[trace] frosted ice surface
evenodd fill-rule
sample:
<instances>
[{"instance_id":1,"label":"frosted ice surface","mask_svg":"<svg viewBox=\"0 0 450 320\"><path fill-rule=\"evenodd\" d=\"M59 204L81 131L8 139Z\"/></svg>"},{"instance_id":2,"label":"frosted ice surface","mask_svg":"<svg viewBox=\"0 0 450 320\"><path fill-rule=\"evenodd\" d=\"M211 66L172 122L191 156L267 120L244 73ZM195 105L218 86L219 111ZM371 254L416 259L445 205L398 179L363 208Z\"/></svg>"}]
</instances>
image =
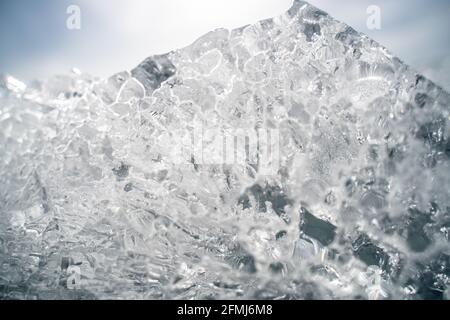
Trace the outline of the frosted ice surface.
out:
<instances>
[{"instance_id":1,"label":"frosted ice surface","mask_svg":"<svg viewBox=\"0 0 450 320\"><path fill-rule=\"evenodd\" d=\"M76 72L27 87L11 77L4 77L0 83L0 298L177 298L236 298L291 299L314 298L416 299L449 297L450 161L449 94L409 68L380 45L303 1L295 1L291 9L281 16L231 31L221 29L210 32L188 47L148 59L134 69L101 80ZM279 168L270 174L261 171L261 158L249 156L237 163L208 163L216 132L237 132L241 129L253 131L268 129L279 132ZM203 157L192 151L191 133L200 127L204 129Z\"/></svg>"}]
</instances>

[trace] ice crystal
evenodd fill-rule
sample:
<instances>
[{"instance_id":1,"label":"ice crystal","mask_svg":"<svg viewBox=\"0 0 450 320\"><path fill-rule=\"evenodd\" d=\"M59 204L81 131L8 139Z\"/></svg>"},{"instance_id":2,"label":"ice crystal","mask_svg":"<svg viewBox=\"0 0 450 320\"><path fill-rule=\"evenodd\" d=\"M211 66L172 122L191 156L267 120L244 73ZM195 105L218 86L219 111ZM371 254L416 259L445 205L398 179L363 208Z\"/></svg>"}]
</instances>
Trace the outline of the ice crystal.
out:
<instances>
[{"instance_id":1,"label":"ice crystal","mask_svg":"<svg viewBox=\"0 0 450 320\"><path fill-rule=\"evenodd\" d=\"M188 47L163 55L150 57L133 70L101 80L77 72L27 86L9 76L0 81L0 297L25 299L76 298L127 298L204 299L208 298L307 299L347 298L384 299L449 298L450 167L449 94L409 68L379 44L303 1L295 1L290 10L281 16L235 30L220 29L210 32ZM261 171L261 158L249 156L237 163L208 162L215 139L213 132L267 129L279 131L279 167L269 175ZM190 134L200 127L203 131L202 157L190 152Z\"/></svg>"}]
</instances>

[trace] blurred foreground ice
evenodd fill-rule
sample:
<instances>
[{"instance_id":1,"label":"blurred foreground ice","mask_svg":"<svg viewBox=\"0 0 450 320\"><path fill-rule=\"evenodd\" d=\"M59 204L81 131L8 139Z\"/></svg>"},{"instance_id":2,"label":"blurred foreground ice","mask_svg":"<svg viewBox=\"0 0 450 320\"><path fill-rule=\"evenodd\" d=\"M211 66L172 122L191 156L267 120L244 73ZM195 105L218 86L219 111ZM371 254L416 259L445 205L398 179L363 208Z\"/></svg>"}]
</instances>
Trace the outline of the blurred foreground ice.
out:
<instances>
[{"instance_id":1,"label":"blurred foreground ice","mask_svg":"<svg viewBox=\"0 0 450 320\"><path fill-rule=\"evenodd\" d=\"M76 72L27 87L12 77L3 77L0 87L0 299L95 299L118 298L141 299L211 299L224 298L293 299L434 299L449 298L450 162L449 94L416 73L376 43L304 2L296 1L286 14L232 31L221 29L207 34L188 47L165 55L150 57L131 72L121 72L104 81ZM202 160L189 154L189 136L197 127L232 132L270 128L279 132L279 169L272 174L260 174L261 160L250 156L238 164L206 164L207 151L216 141L205 133ZM185 150L175 160L173 150Z\"/></svg>"}]
</instances>

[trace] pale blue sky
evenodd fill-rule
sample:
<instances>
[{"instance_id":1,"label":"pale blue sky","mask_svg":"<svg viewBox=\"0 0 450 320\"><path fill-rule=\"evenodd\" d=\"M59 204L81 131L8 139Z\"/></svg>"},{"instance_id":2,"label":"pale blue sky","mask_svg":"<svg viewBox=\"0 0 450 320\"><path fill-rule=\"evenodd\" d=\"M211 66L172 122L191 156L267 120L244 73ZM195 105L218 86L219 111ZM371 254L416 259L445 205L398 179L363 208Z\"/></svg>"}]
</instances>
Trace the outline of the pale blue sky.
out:
<instances>
[{"instance_id":1,"label":"pale blue sky","mask_svg":"<svg viewBox=\"0 0 450 320\"><path fill-rule=\"evenodd\" d=\"M6 72L28 82L34 78L44 78L56 73L63 73L75 67L95 75L107 76L121 70L132 68L149 55L162 53L188 45L204 33L219 27L234 28L280 14L290 7L293 0L67 0L0 0L0 72ZM403 60L450 91L450 43L448 34L450 30L450 0L310 0L309 2L328 12L336 18L367 34L384 45ZM82 29L77 31L66 30L66 9L71 3L81 7ZM368 30L366 26L366 8L372 4L380 6L382 17L382 30Z\"/></svg>"}]
</instances>

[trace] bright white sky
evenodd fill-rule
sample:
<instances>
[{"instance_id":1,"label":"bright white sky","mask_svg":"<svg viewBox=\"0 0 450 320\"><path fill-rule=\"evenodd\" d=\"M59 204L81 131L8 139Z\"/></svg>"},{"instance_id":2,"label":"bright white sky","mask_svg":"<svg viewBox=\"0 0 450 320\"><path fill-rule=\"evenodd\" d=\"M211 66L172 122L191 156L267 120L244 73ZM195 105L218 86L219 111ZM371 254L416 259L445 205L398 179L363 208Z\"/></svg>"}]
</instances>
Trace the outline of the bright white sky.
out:
<instances>
[{"instance_id":1,"label":"bright white sky","mask_svg":"<svg viewBox=\"0 0 450 320\"><path fill-rule=\"evenodd\" d=\"M206 32L222 27L231 29L281 14L291 6L293 0L61 0L57 1L49 0L32 1L22 0L0 0L0 72L7 72L24 80L46 77L56 73L63 73L75 66L94 75L106 76L121 70L132 68L149 55L162 53L188 45ZM406 62L450 90L450 43L448 33L450 29L450 0L310 0L309 2L326 11L336 18L367 34L388 48ZM82 29L77 31L70 31L65 28L66 9L69 4L77 4L81 7ZM382 30L368 30L366 26L366 8L372 4L380 5L382 17Z\"/></svg>"}]
</instances>

